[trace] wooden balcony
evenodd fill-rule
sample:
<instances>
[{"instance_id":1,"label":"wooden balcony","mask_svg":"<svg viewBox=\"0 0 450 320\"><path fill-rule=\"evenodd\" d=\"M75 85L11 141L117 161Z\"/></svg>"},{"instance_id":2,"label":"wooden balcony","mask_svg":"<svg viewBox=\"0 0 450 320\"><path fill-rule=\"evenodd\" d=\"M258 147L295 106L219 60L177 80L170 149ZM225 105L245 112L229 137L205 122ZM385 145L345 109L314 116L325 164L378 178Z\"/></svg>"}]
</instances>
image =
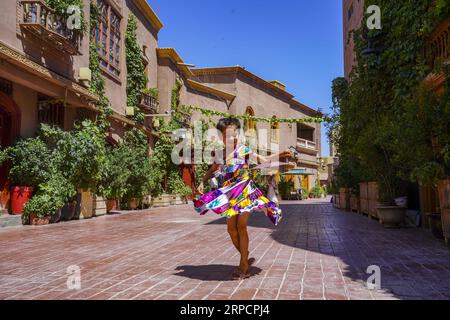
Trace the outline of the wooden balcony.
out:
<instances>
[{"instance_id":1,"label":"wooden balcony","mask_svg":"<svg viewBox=\"0 0 450 320\"><path fill-rule=\"evenodd\" d=\"M449 48L450 38L449 39L450 31L450 18L448 18L440 24L436 28L431 35L427 49L426 54L429 62L428 63L431 68L435 69L438 64L450 64L450 52ZM442 73L436 73L432 72L426 77L425 82L433 88L438 93L442 91L444 87L445 77Z\"/></svg>"},{"instance_id":2,"label":"wooden balcony","mask_svg":"<svg viewBox=\"0 0 450 320\"><path fill-rule=\"evenodd\" d=\"M143 93L141 98L140 107L143 112L149 114L156 114L158 113L159 105L159 101L154 97L148 94Z\"/></svg>"},{"instance_id":3,"label":"wooden balcony","mask_svg":"<svg viewBox=\"0 0 450 320\"><path fill-rule=\"evenodd\" d=\"M78 47L79 31L75 30L70 30L67 26L67 21L65 17L46 5L43 0L23 0L19 2L19 24L22 32L31 34L35 36L39 39L55 48L56 49L61 50L71 55L79 54Z\"/></svg>"},{"instance_id":4,"label":"wooden balcony","mask_svg":"<svg viewBox=\"0 0 450 320\"><path fill-rule=\"evenodd\" d=\"M304 150L312 151L316 153L318 152L316 143L312 141L300 138L297 138L297 147Z\"/></svg>"}]
</instances>

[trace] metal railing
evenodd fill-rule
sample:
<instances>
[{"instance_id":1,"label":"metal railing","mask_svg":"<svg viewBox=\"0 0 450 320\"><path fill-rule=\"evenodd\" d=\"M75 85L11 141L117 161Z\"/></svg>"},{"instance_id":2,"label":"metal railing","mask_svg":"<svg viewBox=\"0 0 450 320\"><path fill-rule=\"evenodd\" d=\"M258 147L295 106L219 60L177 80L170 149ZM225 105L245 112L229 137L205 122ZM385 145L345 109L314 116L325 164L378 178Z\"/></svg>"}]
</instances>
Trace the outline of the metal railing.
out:
<instances>
[{"instance_id":1,"label":"metal railing","mask_svg":"<svg viewBox=\"0 0 450 320\"><path fill-rule=\"evenodd\" d=\"M316 144L315 142L308 140L300 138L297 138L297 142L298 146L310 149L316 150L317 145Z\"/></svg>"},{"instance_id":2,"label":"metal railing","mask_svg":"<svg viewBox=\"0 0 450 320\"><path fill-rule=\"evenodd\" d=\"M450 18L445 19L433 32L429 40L430 44L428 48L429 52L430 65L433 69L437 61L441 59L441 62L445 62L450 60L449 44L450 38L449 39L450 31Z\"/></svg>"},{"instance_id":3,"label":"metal railing","mask_svg":"<svg viewBox=\"0 0 450 320\"><path fill-rule=\"evenodd\" d=\"M144 94L144 92L141 97L141 104L140 102L141 108L145 111L152 113L158 113L159 105L159 101L154 97L148 94Z\"/></svg>"},{"instance_id":4,"label":"metal railing","mask_svg":"<svg viewBox=\"0 0 450 320\"><path fill-rule=\"evenodd\" d=\"M63 46L63 49L72 54L77 53L78 43L78 34L77 30L69 29L67 25L67 18L46 5L42 0L25 0L20 1L21 17L20 26L24 29L28 30L47 41L52 42L58 46Z\"/></svg>"}]
</instances>

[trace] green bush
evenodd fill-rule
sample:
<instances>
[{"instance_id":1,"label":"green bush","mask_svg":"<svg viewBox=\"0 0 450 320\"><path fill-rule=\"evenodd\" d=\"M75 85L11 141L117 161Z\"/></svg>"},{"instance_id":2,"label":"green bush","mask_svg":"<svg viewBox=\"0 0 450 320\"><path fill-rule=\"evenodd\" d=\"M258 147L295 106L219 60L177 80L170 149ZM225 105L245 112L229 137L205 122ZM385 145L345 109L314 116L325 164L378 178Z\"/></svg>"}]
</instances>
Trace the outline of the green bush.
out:
<instances>
[{"instance_id":1,"label":"green bush","mask_svg":"<svg viewBox=\"0 0 450 320\"><path fill-rule=\"evenodd\" d=\"M155 178L155 172L151 164L148 154L149 147L148 145L147 138L143 132L137 129L133 129L125 133L123 141L119 146L119 153L123 162L122 164L128 171L125 183L125 191L122 198L126 201L132 198L141 198L150 193L156 186L159 180Z\"/></svg>"},{"instance_id":2,"label":"green bush","mask_svg":"<svg viewBox=\"0 0 450 320\"><path fill-rule=\"evenodd\" d=\"M12 162L9 175L10 175L12 185L36 187L41 183L49 179L52 171L53 159L50 151L45 143L38 138L30 138L28 139L19 140L13 147L6 148L7 157ZM6 158L6 154L2 157Z\"/></svg>"},{"instance_id":3,"label":"green bush","mask_svg":"<svg viewBox=\"0 0 450 320\"><path fill-rule=\"evenodd\" d=\"M192 190L184 183L181 176L180 175L179 171L171 171L168 176L167 191L168 193L177 195L182 196L187 196L192 194Z\"/></svg>"},{"instance_id":4,"label":"green bush","mask_svg":"<svg viewBox=\"0 0 450 320\"><path fill-rule=\"evenodd\" d=\"M23 224L28 224L30 214L32 213L36 214L40 218L44 218L50 216L52 216L60 209L71 199L76 195L76 191L73 185L61 175L56 173L51 178L51 179L39 185L39 190L36 195L33 196L31 200L26 203L22 219Z\"/></svg>"},{"instance_id":5,"label":"green bush","mask_svg":"<svg viewBox=\"0 0 450 320\"><path fill-rule=\"evenodd\" d=\"M127 191L126 186L127 181L131 173L130 170L126 164L130 156L128 149L121 147L108 147L106 150L106 159L105 164L102 170L102 177L99 184L98 190L101 195L108 199L121 199Z\"/></svg>"},{"instance_id":6,"label":"green bush","mask_svg":"<svg viewBox=\"0 0 450 320\"><path fill-rule=\"evenodd\" d=\"M281 176L280 180L278 184L278 189L282 199L289 199L291 190L294 186L294 183L290 181L289 181L285 178L287 177Z\"/></svg>"},{"instance_id":7,"label":"green bush","mask_svg":"<svg viewBox=\"0 0 450 320\"><path fill-rule=\"evenodd\" d=\"M95 192L98 184L102 177L102 171L106 161L106 148L104 138L104 132L93 122L89 120L85 120L81 124L77 125L74 131L70 132L64 132L58 129L50 129L47 127L43 127L47 141L55 143L55 156L59 158L58 168L58 172L60 172L78 189L89 189Z\"/></svg>"}]
</instances>

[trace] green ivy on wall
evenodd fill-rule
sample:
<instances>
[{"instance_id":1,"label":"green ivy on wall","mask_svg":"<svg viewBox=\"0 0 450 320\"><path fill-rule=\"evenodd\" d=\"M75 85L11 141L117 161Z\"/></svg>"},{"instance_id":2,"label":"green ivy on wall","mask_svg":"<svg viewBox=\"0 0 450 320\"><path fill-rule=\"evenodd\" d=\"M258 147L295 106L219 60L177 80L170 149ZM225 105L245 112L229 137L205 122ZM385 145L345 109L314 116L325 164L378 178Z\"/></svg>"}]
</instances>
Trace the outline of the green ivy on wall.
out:
<instances>
[{"instance_id":1,"label":"green ivy on wall","mask_svg":"<svg viewBox=\"0 0 450 320\"><path fill-rule=\"evenodd\" d=\"M142 51L137 40L136 29L137 31L137 22L136 18L133 14L129 14L125 38L126 61L127 71L127 107L134 107L134 113L133 120L142 125L144 121L144 113L140 110L139 105L143 90L146 86L148 80L145 74L145 67L142 58Z\"/></svg>"},{"instance_id":2,"label":"green ivy on wall","mask_svg":"<svg viewBox=\"0 0 450 320\"><path fill-rule=\"evenodd\" d=\"M357 189L360 181L377 180L381 201L391 203L396 196L404 195L406 184L410 181L431 181L450 175L449 161L445 162L442 155L438 161L432 149L431 137L438 136L443 150L449 145L450 112L447 80L445 93L439 97L423 85L423 79L431 70L427 47L430 34L439 23L449 16L450 8L449 0L419 0L411 2L383 0L366 0L364 6L377 5L382 9L382 30L368 30L364 23L353 34L357 64L353 69L349 82L342 78L338 78L333 81L333 112L329 119L328 134L332 142L336 144L340 160L336 173L339 186ZM377 53L367 54L367 49L378 49ZM444 67L438 71L448 75ZM435 165L434 170L423 170Z\"/></svg>"},{"instance_id":3,"label":"green ivy on wall","mask_svg":"<svg viewBox=\"0 0 450 320\"><path fill-rule=\"evenodd\" d=\"M294 118L277 118L269 117L251 116L246 114L242 115L238 115L212 110L196 106L188 105L183 105L181 109L188 113L196 112L200 112L203 116L210 117L221 117L232 118L246 121L251 120L256 122L277 123L320 123L329 120L324 117L316 117Z\"/></svg>"},{"instance_id":4,"label":"green ivy on wall","mask_svg":"<svg viewBox=\"0 0 450 320\"><path fill-rule=\"evenodd\" d=\"M91 0L90 7L90 29L89 62L89 67L91 71L91 76L90 91L97 95L99 98L97 105L100 112L97 118L97 123L102 130L105 132L110 125L108 118L113 112L108 99L105 93L105 83L100 66L100 60L98 52L100 44L96 43L95 34L95 30L97 26L100 15L97 5Z\"/></svg>"}]
</instances>

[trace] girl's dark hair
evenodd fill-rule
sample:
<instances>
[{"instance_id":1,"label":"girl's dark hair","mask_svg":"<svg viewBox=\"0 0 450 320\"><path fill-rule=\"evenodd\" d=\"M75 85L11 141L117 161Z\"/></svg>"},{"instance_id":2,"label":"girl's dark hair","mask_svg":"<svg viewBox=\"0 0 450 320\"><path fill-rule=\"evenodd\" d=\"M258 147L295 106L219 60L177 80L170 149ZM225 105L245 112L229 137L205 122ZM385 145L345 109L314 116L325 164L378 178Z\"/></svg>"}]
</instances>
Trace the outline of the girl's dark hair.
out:
<instances>
[{"instance_id":1,"label":"girl's dark hair","mask_svg":"<svg viewBox=\"0 0 450 320\"><path fill-rule=\"evenodd\" d=\"M241 127L240 121L238 119L234 118L223 118L219 120L216 127L219 131L223 132L227 127L232 125L236 126L237 129L240 129Z\"/></svg>"}]
</instances>

